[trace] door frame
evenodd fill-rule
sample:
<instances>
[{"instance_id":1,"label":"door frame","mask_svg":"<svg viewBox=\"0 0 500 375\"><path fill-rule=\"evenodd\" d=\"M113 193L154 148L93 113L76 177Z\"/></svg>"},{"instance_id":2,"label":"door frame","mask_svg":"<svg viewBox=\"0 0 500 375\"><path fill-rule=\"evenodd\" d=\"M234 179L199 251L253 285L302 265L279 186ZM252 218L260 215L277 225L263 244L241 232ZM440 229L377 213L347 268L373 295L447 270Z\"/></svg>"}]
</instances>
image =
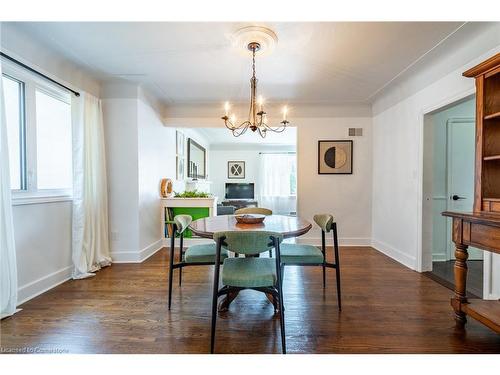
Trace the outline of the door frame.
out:
<instances>
[{"instance_id":1,"label":"door frame","mask_svg":"<svg viewBox=\"0 0 500 375\"><path fill-rule=\"evenodd\" d=\"M466 124L471 123L475 126L475 117L456 117L454 118L449 118L446 122L446 166L445 170L446 176L446 209L449 210L450 197L451 193L451 176L449 168L452 158L452 153L453 151L450 142L451 133L453 128L452 125L455 124ZM451 219L447 217L447 221L446 240L447 241L446 248L446 252L447 260L453 260L454 249L451 244L453 243L452 240Z\"/></svg>"},{"instance_id":2,"label":"door frame","mask_svg":"<svg viewBox=\"0 0 500 375\"><path fill-rule=\"evenodd\" d=\"M430 106L423 107L419 114L417 135L419 141L418 150L417 177L420 181L417 185L417 237L416 271L421 272L432 271L432 254L429 246L424 247L424 243L428 243L428 231L424 232L424 228L426 224L426 211L424 208L424 193L426 178L424 174L424 139L425 135L424 132L429 123L429 115L437 111L464 101L474 97L476 91L474 85L472 87L464 91L446 98Z\"/></svg>"}]
</instances>

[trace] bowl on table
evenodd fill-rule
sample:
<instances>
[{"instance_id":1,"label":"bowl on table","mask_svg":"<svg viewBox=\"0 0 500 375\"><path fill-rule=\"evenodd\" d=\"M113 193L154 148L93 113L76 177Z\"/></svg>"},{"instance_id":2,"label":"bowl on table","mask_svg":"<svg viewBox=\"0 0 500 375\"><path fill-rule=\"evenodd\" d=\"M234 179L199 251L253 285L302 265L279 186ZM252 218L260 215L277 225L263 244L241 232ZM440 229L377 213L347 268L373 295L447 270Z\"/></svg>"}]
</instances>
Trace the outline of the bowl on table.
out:
<instances>
[{"instance_id":1,"label":"bowl on table","mask_svg":"<svg viewBox=\"0 0 500 375\"><path fill-rule=\"evenodd\" d=\"M238 223L245 224L258 224L263 222L266 216L261 214L241 214L239 215L235 215L235 218Z\"/></svg>"}]
</instances>

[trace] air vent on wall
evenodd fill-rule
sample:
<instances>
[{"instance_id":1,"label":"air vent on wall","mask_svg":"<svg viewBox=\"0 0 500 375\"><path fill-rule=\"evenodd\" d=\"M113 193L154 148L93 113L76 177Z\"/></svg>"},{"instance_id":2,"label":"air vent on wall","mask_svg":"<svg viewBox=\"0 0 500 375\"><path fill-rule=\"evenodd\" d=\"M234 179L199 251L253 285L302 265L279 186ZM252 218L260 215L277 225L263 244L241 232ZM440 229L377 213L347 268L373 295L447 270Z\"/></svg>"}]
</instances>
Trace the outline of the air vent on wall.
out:
<instances>
[{"instance_id":1,"label":"air vent on wall","mask_svg":"<svg viewBox=\"0 0 500 375\"><path fill-rule=\"evenodd\" d=\"M363 128L349 128L348 133L349 136L362 136L363 134Z\"/></svg>"}]
</instances>

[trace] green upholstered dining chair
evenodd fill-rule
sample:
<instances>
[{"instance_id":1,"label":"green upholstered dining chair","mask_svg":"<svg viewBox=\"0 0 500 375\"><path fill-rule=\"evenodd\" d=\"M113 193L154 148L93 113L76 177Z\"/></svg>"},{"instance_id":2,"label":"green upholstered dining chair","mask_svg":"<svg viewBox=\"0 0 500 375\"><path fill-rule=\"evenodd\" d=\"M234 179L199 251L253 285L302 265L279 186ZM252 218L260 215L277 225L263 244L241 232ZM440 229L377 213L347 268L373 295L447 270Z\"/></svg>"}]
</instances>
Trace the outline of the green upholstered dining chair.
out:
<instances>
[{"instance_id":1,"label":"green upholstered dining chair","mask_svg":"<svg viewBox=\"0 0 500 375\"><path fill-rule=\"evenodd\" d=\"M246 208L242 208L235 211L235 215L246 214L259 214L268 216L273 214L273 211L269 209L261 207L244 207ZM269 257L272 257L272 249L270 249L269 252ZM238 256L238 254L235 255Z\"/></svg>"},{"instance_id":2,"label":"green upholstered dining chair","mask_svg":"<svg viewBox=\"0 0 500 375\"><path fill-rule=\"evenodd\" d=\"M176 215L173 221L168 221L167 223L172 225L173 230L172 231L169 262L169 274L168 297L168 309L170 310L171 306L171 302L173 278L173 270L179 268L179 287L182 283L182 269L188 266L211 265L215 264L216 250L216 246L215 242L208 244L202 244L190 246L185 252L183 246L184 233L192 221L192 217L188 215ZM179 236L179 261L174 264L175 251L175 240L177 233ZM221 249L220 260L221 262L228 257L228 253L226 249Z\"/></svg>"},{"instance_id":3,"label":"green upholstered dining chair","mask_svg":"<svg viewBox=\"0 0 500 375\"><path fill-rule=\"evenodd\" d=\"M338 247L337 226L332 215L328 214L319 214L314 216L314 220L321 229L322 233L322 243L321 250L315 246L302 244L293 244L283 243L281 246L281 261L284 266L321 266L323 270L323 286L325 289L326 283L325 268L334 268L336 272L337 293L338 305L339 310L341 310L341 295L340 272L340 263ZM332 232L333 238L335 262L331 263L326 261L326 233Z\"/></svg>"},{"instance_id":4,"label":"green upholstered dining chair","mask_svg":"<svg viewBox=\"0 0 500 375\"><path fill-rule=\"evenodd\" d=\"M211 348L211 353L214 352L217 311L217 302L219 297L232 292L237 292L244 289L251 289L270 294L278 301L279 307L282 347L282 353L286 353L284 309L281 272L280 245L283 236L278 233L263 231L226 231L213 233L217 245L216 258L214 270L213 298L212 303ZM220 262L224 249L246 255L258 254L267 251L271 248L276 248L276 258L247 257L243 258L227 258L223 260L222 277L223 288L219 289Z\"/></svg>"},{"instance_id":5,"label":"green upholstered dining chair","mask_svg":"<svg viewBox=\"0 0 500 375\"><path fill-rule=\"evenodd\" d=\"M272 210L266 208L260 207L246 207L236 210L235 213L236 215L243 214L256 214L267 215L271 215L273 214Z\"/></svg>"}]
</instances>

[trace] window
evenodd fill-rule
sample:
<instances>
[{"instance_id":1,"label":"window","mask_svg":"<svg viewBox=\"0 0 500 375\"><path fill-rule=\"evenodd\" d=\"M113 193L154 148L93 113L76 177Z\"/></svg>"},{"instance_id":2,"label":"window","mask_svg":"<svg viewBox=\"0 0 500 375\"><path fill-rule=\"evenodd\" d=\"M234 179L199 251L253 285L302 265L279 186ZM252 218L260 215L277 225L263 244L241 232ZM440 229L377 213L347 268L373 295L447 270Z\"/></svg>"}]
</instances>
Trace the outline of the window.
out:
<instances>
[{"instance_id":1,"label":"window","mask_svg":"<svg viewBox=\"0 0 500 375\"><path fill-rule=\"evenodd\" d=\"M261 164L260 168L261 178L261 195L268 196L277 196L286 197L296 195L296 155L289 153L264 153L260 155L261 157Z\"/></svg>"},{"instance_id":2,"label":"window","mask_svg":"<svg viewBox=\"0 0 500 375\"><path fill-rule=\"evenodd\" d=\"M259 206L265 207L270 209L276 214L288 215L296 212L296 189L297 185L296 178L296 157L295 153L260 153L259 180L258 179L259 188Z\"/></svg>"},{"instance_id":3,"label":"window","mask_svg":"<svg viewBox=\"0 0 500 375\"><path fill-rule=\"evenodd\" d=\"M24 94L24 83L8 76L4 75L2 79L4 94L4 100L6 116L7 133L10 167L10 172L11 188L14 190L22 190L26 189L25 147Z\"/></svg>"},{"instance_id":4,"label":"window","mask_svg":"<svg viewBox=\"0 0 500 375\"><path fill-rule=\"evenodd\" d=\"M72 183L72 143L71 98L68 93L53 86L49 83L15 66L6 64L1 67L4 71L2 78L5 100L11 181L11 187L13 191L13 203L17 204L67 199L71 197Z\"/></svg>"},{"instance_id":5,"label":"window","mask_svg":"<svg viewBox=\"0 0 500 375\"><path fill-rule=\"evenodd\" d=\"M72 156L71 109L70 104L37 89L36 94L36 122L37 166L37 189L71 189L72 185Z\"/></svg>"}]
</instances>

